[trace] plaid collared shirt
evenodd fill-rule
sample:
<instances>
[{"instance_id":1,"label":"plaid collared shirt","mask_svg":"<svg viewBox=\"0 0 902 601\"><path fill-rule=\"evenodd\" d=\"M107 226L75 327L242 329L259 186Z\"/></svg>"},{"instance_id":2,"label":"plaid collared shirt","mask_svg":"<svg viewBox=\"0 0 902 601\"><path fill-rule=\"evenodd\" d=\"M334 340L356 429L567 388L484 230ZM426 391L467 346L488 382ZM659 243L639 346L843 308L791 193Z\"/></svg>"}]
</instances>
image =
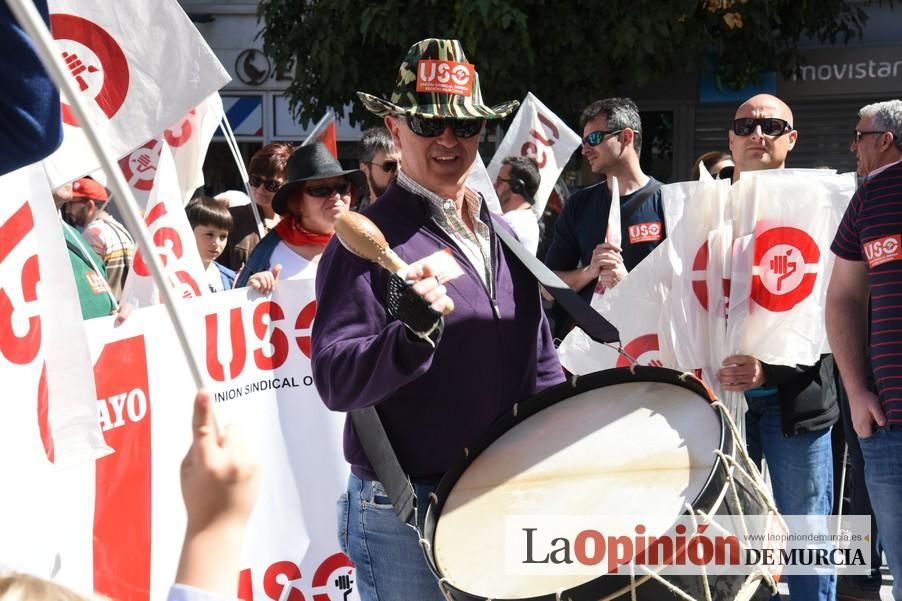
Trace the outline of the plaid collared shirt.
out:
<instances>
[{"instance_id":1,"label":"plaid collared shirt","mask_svg":"<svg viewBox=\"0 0 902 601\"><path fill-rule=\"evenodd\" d=\"M491 258L489 226L479 218L483 200L479 194L467 188L464 194L464 208L469 214L475 229L471 231L457 211L454 200L444 198L420 185L405 174L402 167L397 178L398 184L404 189L427 199L431 215L436 224L456 242L463 253L480 274L490 293L494 295L494 282Z\"/></svg>"}]
</instances>

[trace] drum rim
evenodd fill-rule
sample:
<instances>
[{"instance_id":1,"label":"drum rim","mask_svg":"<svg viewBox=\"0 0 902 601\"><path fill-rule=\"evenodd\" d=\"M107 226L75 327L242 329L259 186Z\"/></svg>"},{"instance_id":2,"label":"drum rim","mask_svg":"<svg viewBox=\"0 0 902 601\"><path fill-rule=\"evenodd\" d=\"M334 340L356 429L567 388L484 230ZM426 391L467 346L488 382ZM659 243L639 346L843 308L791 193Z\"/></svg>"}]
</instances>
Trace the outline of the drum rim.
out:
<instances>
[{"instance_id":1,"label":"drum rim","mask_svg":"<svg viewBox=\"0 0 902 601\"><path fill-rule=\"evenodd\" d=\"M451 490L469 466L493 443L502 435L527 418L557 403L587 391L612 385L640 382L652 382L676 385L694 392L708 403L718 416L720 425L719 450L729 454L733 449L724 449L727 437L735 444L724 420L717 407L713 406L718 400L711 389L691 372L683 372L662 367L634 366L630 368L613 368L571 378L515 405L514 409L498 417L480 437L476 444L464 450L464 457L443 475L434 491L434 499L426 509L422 537L425 541L424 553L429 568L440 581L440 586L450 588L456 596L464 596L467 600L480 601L486 599L457 588L445 580L436 563L433 550L437 520ZM603 575L561 592L577 595L585 593L598 594ZM708 493L708 488L724 461L718 454L713 462L704 484L692 502L693 506L699 498ZM542 601L555 599L555 594L545 594L535 597L509 599L493 598L493 601Z\"/></svg>"}]
</instances>

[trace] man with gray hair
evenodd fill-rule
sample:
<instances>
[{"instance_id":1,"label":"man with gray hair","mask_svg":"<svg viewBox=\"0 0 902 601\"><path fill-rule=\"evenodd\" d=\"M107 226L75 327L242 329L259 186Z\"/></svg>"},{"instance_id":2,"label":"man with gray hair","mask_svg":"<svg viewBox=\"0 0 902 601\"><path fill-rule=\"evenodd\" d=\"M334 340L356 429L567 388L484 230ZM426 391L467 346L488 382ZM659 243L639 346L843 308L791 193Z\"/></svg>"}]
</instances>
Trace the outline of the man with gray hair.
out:
<instances>
[{"instance_id":1,"label":"man with gray hair","mask_svg":"<svg viewBox=\"0 0 902 601\"><path fill-rule=\"evenodd\" d=\"M874 172L902 159L902 100L895 99L867 105L861 108L858 115L859 119L851 141L851 149L857 159L857 174L863 177L874 174Z\"/></svg>"},{"instance_id":2,"label":"man with gray hair","mask_svg":"<svg viewBox=\"0 0 902 601\"><path fill-rule=\"evenodd\" d=\"M878 599L882 580L880 572L882 546L877 543L885 537L878 537L879 529L865 481L865 463L858 437L855 431L847 393L842 378L838 378L837 389L848 452L848 460L851 466L852 492L850 500L850 514L871 515L872 547L871 575L841 575L838 580L838 599ZM858 114L859 119L854 132L850 148L857 158L857 172L859 176L870 178L902 159L902 100L890 100L867 105L861 108ZM863 369L866 388L873 394L876 390L869 360L865 359ZM842 296L843 288L837 285L831 298L831 310ZM855 368L845 368L854 374Z\"/></svg>"},{"instance_id":3,"label":"man with gray hair","mask_svg":"<svg viewBox=\"0 0 902 601\"><path fill-rule=\"evenodd\" d=\"M368 183L368 195L358 203L357 210L362 210L384 193L397 176L400 159L400 154L396 149L388 129L382 125L366 129L358 145L359 157L359 169L363 171Z\"/></svg>"},{"instance_id":4,"label":"man with gray hair","mask_svg":"<svg viewBox=\"0 0 902 601\"><path fill-rule=\"evenodd\" d=\"M827 333L848 399L850 417L862 453L866 484L884 551L893 577L893 598L902 599L902 474L902 372L898 358L902 353L902 313L899 302L902 292L900 240L902 225L898 208L902 202L902 163L898 160L902 130L902 102L895 100L862 107L853 145L859 160L859 173L868 175L851 200L831 246L836 257L827 293L826 306Z\"/></svg>"}]
</instances>

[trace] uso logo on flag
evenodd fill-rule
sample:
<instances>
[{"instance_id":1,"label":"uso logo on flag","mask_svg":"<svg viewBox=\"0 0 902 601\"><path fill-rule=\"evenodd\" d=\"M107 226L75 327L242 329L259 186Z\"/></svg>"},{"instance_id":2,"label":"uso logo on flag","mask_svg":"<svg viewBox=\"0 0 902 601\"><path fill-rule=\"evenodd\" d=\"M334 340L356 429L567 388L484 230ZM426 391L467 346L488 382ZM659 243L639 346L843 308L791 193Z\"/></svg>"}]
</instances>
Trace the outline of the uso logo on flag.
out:
<instances>
[{"instance_id":1,"label":"uso logo on flag","mask_svg":"<svg viewBox=\"0 0 902 601\"><path fill-rule=\"evenodd\" d=\"M662 240L662 226L661 221L642 223L629 226L628 230L630 243L633 244L644 242L653 242Z\"/></svg>"},{"instance_id":2,"label":"uso logo on flag","mask_svg":"<svg viewBox=\"0 0 902 601\"><path fill-rule=\"evenodd\" d=\"M442 60L423 60L418 61L416 92L453 94L464 96L470 96L472 92L472 87L474 76L474 66L468 63Z\"/></svg>"},{"instance_id":3,"label":"uso logo on flag","mask_svg":"<svg viewBox=\"0 0 902 601\"><path fill-rule=\"evenodd\" d=\"M902 244L902 234L896 234L863 243L863 248L869 267L873 268L879 265L900 259L900 244Z\"/></svg>"}]
</instances>

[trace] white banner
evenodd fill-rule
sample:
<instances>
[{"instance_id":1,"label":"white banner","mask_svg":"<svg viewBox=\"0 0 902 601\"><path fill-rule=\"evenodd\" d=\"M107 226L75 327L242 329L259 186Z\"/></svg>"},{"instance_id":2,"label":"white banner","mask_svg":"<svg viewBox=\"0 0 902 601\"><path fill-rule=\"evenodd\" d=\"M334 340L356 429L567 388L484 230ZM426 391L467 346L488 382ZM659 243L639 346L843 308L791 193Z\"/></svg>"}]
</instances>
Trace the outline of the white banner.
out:
<instances>
[{"instance_id":1,"label":"white banner","mask_svg":"<svg viewBox=\"0 0 902 601\"><path fill-rule=\"evenodd\" d=\"M220 423L236 423L261 466L261 495L250 518L236 592L244 601L312 598L321 601L356 600L356 573L338 547L336 501L347 485L348 467L342 456L343 414L327 411L312 384L309 335L316 309L313 280L282 281L273 298L263 297L247 288L188 300L183 304L188 338L205 341L204 366ZM96 476L83 472L80 489L72 484L67 503L67 533L78 540L70 543L71 555L62 555L62 582L83 582L85 571L92 575L96 591L118 601L164 601L175 573L186 522L179 483L180 462L190 444L193 380L178 348L176 337L162 305L136 310L121 327L113 327L112 318L87 322L97 384L97 407L106 440L117 452L96 462Z\"/></svg>"},{"instance_id":2,"label":"white banner","mask_svg":"<svg viewBox=\"0 0 902 601\"><path fill-rule=\"evenodd\" d=\"M167 144L160 141L161 153L158 166L155 170L156 176L144 214L144 220L164 268L165 276L179 296L189 298L209 293L207 278L197 247L195 238L184 209L175 164ZM149 264L144 260L142 251L138 249L123 289L122 300L137 307L162 302L159 291L151 275Z\"/></svg>"},{"instance_id":3,"label":"white banner","mask_svg":"<svg viewBox=\"0 0 902 601\"><path fill-rule=\"evenodd\" d=\"M564 167L573 153L581 145L581 137L573 131L554 113L530 92L524 99L518 111L487 169L490 178L493 182L501 167L501 161L510 156L527 156L536 160L541 177L541 182L536 194L533 209L537 216L542 216L547 201Z\"/></svg>"},{"instance_id":4,"label":"white banner","mask_svg":"<svg viewBox=\"0 0 902 601\"><path fill-rule=\"evenodd\" d=\"M124 11L113 11L105 0L50 0L50 26L60 51L80 91L92 101L94 120L111 154L119 158L157 136L231 79L177 2L173 0L133 3ZM99 161L90 148L65 99L63 105L64 140L62 146L44 162L53 188L99 168Z\"/></svg>"},{"instance_id":5,"label":"white banner","mask_svg":"<svg viewBox=\"0 0 902 601\"><path fill-rule=\"evenodd\" d=\"M66 250L66 244L43 169L37 164L3 176L0 182L4 202L0 203L0 378L4 383L4 401L0 406L0 476L8 487L0 497L0 563L49 577L54 563L57 516L56 467L90 463L107 449L97 422L90 360L72 268ZM41 545L32 544L36 540L47 541Z\"/></svg>"}]
</instances>

